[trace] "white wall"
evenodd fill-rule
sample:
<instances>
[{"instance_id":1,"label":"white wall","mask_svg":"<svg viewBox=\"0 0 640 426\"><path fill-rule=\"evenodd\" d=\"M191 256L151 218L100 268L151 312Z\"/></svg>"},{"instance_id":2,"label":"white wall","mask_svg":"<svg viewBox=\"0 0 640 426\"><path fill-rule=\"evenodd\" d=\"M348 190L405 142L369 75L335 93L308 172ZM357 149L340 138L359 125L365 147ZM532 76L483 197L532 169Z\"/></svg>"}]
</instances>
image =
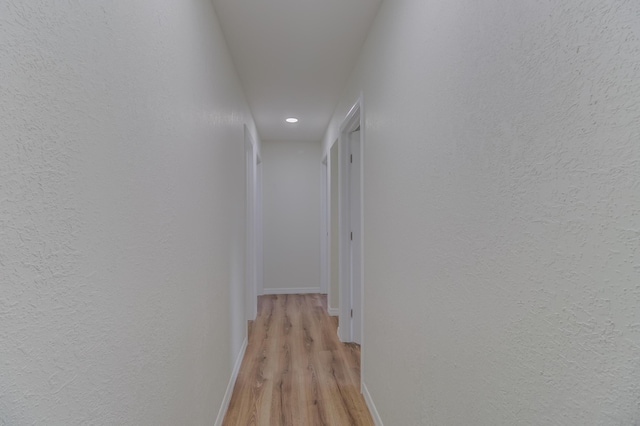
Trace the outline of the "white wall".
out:
<instances>
[{"instance_id":1,"label":"white wall","mask_svg":"<svg viewBox=\"0 0 640 426\"><path fill-rule=\"evenodd\" d=\"M263 211L264 289L265 293L296 291L319 291L320 279L320 211L321 143L315 143L288 141L265 141L262 146L263 182Z\"/></svg>"},{"instance_id":2,"label":"white wall","mask_svg":"<svg viewBox=\"0 0 640 426\"><path fill-rule=\"evenodd\" d=\"M0 361L0 425L206 425L214 422L245 332L244 311L230 313L231 307L243 303L232 298L244 281L244 165L243 122L255 129L209 0L110 2L11 1L0 1L0 129Z\"/></svg>"},{"instance_id":3,"label":"white wall","mask_svg":"<svg viewBox=\"0 0 640 426\"><path fill-rule=\"evenodd\" d=\"M639 3L635 1L576 0L541 2L399 0L384 2L325 139L324 153L337 136L339 124L362 90L365 110L364 156L365 326L363 353L364 381L386 425L627 425L640 423L640 287L640 67Z\"/></svg>"}]
</instances>

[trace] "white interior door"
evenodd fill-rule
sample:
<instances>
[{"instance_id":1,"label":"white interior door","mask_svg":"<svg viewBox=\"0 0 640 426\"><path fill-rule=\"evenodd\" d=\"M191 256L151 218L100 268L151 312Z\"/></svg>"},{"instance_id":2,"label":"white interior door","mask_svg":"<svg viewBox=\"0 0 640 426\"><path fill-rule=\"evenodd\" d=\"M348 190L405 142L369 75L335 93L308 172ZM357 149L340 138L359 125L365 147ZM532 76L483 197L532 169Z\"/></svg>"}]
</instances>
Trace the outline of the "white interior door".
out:
<instances>
[{"instance_id":1,"label":"white interior door","mask_svg":"<svg viewBox=\"0 0 640 426\"><path fill-rule=\"evenodd\" d=\"M350 282L351 294L350 294L352 313L351 325L352 341L361 344L362 316L361 292L362 274L362 244L361 221L361 168L360 131L356 130L351 133L349 138L350 154L350 201L350 225L352 233L350 243Z\"/></svg>"},{"instance_id":2,"label":"white interior door","mask_svg":"<svg viewBox=\"0 0 640 426\"><path fill-rule=\"evenodd\" d=\"M359 100L351 110L341 126L339 142L339 241L339 270L340 302L339 337L344 342L354 342L362 344L363 336L363 281L362 188L362 135L360 130L361 124L361 104Z\"/></svg>"}]
</instances>

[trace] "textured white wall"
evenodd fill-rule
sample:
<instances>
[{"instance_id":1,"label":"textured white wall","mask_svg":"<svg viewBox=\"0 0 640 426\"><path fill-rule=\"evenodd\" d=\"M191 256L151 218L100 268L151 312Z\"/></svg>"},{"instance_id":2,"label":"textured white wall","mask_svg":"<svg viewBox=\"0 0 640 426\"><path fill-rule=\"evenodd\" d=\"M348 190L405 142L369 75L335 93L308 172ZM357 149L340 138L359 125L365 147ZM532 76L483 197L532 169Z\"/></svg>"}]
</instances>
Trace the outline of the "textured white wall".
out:
<instances>
[{"instance_id":1,"label":"textured white wall","mask_svg":"<svg viewBox=\"0 0 640 426\"><path fill-rule=\"evenodd\" d=\"M320 142L315 143L283 141L265 141L262 146L263 182L264 288L266 293L273 289L314 289L318 291L320 283L320 212L321 146Z\"/></svg>"},{"instance_id":2,"label":"textured white wall","mask_svg":"<svg viewBox=\"0 0 640 426\"><path fill-rule=\"evenodd\" d=\"M243 337L230 335L243 312L231 314L232 296L244 280L244 166L243 123L252 121L209 0L109 2L14 1L0 1L0 348L0 425L206 425L214 421Z\"/></svg>"},{"instance_id":3,"label":"textured white wall","mask_svg":"<svg viewBox=\"0 0 640 426\"><path fill-rule=\"evenodd\" d=\"M628 425L640 423L640 71L640 3L630 0L510 1L444 1L398 0L384 2L324 142L324 150L336 138L341 120L362 89L365 109L364 184L365 297L364 372L367 385L386 425Z\"/></svg>"}]
</instances>

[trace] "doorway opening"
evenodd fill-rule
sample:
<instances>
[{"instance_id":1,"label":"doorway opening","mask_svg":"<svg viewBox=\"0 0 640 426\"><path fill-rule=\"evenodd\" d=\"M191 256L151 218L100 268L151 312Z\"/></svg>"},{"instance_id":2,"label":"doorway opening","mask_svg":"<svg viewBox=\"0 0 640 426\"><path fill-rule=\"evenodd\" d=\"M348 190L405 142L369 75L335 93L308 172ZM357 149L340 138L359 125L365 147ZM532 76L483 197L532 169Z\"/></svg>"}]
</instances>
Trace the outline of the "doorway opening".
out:
<instances>
[{"instance_id":1,"label":"doorway opening","mask_svg":"<svg viewBox=\"0 0 640 426\"><path fill-rule=\"evenodd\" d=\"M259 152L256 156L255 197L255 206L254 210L255 216L255 256L256 292L256 296L262 295L264 291L263 248L263 183L262 161Z\"/></svg>"},{"instance_id":2,"label":"doorway opening","mask_svg":"<svg viewBox=\"0 0 640 426\"><path fill-rule=\"evenodd\" d=\"M245 140L245 175L246 183L245 187L246 193L246 230L245 287L245 293L246 319L250 321L256 319L257 311L258 282L261 275L258 271L261 258L261 219L259 199L261 196L261 185L258 179L258 156L256 150L256 145L251 134L245 124L244 128Z\"/></svg>"},{"instance_id":3,"label":"doorway opening","mask_svg":"<svg viewBox=\"0 0 640 426\"><path fill-rule=\"evenodd\" d=\"M363 172L362 163L363 143L362 120L362 98L361 96L351 109L340 127L340 132L338 152L339 174L339 278L340 295L339 336L343 342L353 342L363 345L363 225L362 204L363 184L362 180Z\"/></svg>"},{"instance_id":4,"label":"doorway opening","mask_svg":"<svg viewBox=\"0 0 640 426\"><path fill-rule=\"evenodd\" d=\"M339 274L339 207L338 152L339 142L337 138L330 148L329 156L329 174L328 178L329 196L329 206L328 210L329 220L329 266L328 311L330 316L339 316L340 297Z\"/></svg>"},{"instance_id":5,"label":"doorway opening","mask_svg":"<svg viewBox=\"0 0 640 426\"><path fill-rule=\"evenodd\" d=\"M330 260L329 259L330 254L329 249L329 206L330 202L329 197L329 186L328 182L329 176L328 161L328 157L325 155L322 161L321 168L321 219L320 240L321 244L320 253L321 258L320 261L321 265L320 276L320 294L327 294L329 285L330 274L329 265Z\"/></svg>"}]
</instances>

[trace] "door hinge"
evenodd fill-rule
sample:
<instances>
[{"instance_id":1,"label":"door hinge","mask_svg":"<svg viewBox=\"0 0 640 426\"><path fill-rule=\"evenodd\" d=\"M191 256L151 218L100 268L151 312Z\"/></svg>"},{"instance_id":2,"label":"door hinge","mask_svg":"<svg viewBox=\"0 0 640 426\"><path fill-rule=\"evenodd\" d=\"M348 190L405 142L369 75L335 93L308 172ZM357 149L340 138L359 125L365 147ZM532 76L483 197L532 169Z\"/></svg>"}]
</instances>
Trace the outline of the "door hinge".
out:
<instances>
[{"instance_id":1,"label":"door hinge","mask_svg":"<svg viewBox=\"0 0 640 426\"><path fill-rule=\"evenodd\" d=\"M353 240L353 232L351 232L350 235L350 239Z\"/></svg>"},{"instance_id":2,"label":"door hinge","mask_svg":"<svg viewBox=\"0 0 640 426\"><path fill-rule=\"evenodd\" d=\"M354 155L350 154L350 163L353 163L353 156Z\"/></svg>"},{"instance_id":3,"label":"door hinge","mask_svg":"<svg viewBox=\"0 0 640 426\"><path fill-rule=\"evenodd\" d=\"M351 309L350 316L351 314L351 318L353 318L353 309Z\"/></svg>"}]
</instances>

